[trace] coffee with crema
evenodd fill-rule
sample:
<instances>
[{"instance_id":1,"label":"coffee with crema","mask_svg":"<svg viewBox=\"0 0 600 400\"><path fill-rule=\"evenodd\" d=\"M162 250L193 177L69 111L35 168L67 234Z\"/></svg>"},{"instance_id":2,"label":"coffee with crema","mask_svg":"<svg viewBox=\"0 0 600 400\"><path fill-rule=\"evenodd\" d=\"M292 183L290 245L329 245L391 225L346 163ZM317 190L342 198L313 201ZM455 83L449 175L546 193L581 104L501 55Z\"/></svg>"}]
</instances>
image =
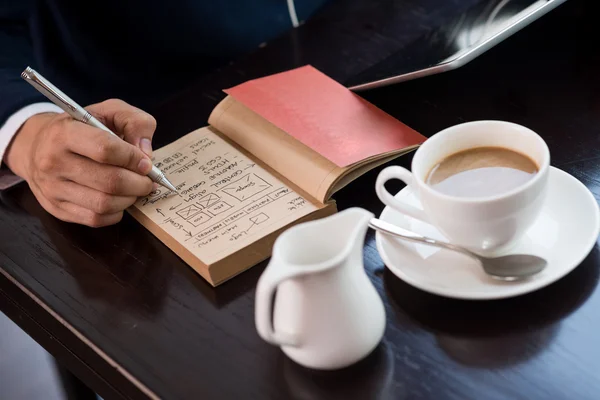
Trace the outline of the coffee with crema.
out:
<instances>
[{"instance_id":1,"label":"coffee with crema","mask_svg":"<svg viewBox=\"0 0 600 400\"><path fill-rule=\"evenodd\" d=\"M444 158L433 167L426 177L426 183L437 191L452 196L473 198L500 195L523 185L534 177L538 171L538 165L527 156L507 148L497 147L477 147L458 152Z\"/></svg>"}]
</instances>

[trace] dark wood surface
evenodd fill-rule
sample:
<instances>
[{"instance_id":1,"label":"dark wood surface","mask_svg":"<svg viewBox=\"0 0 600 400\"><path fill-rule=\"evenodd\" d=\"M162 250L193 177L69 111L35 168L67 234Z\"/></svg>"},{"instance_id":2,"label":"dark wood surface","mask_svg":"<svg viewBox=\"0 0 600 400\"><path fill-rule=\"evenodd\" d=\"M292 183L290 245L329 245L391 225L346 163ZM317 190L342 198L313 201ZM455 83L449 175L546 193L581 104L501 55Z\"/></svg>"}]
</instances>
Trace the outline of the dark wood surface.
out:
<instances>
[{"instance_id":1,"label":"dark wood surface","mask_svg":"<svg viewBox=\"0 0 600 400\"><path fill-rule=\"evenodd\" d=\"M502 301L474 302L451 300L427 294L404 283L387 271L376 250L372 233L367 236L364 252L365 266L386 305L387 325L384 340L371 356L346 370L327 373L306 370L289 361L277 348L260 340L254 326L254 288L265 264L258 265L215 290L128 215L120 224L99 230L61 223L43 211L27 188L22 186L0 194L0 308L65 365L105 398L234 399L244 398L277 399L600 399L600 292L597 287L600 264L598 247L568 276L538 292ZM542 135L550 147L553 165L579 178L600 200L600 40L593 1L571 0L461 70L363 93L366 98L427 136L453 124L476 119L503 119L526 125ZM427 11L434 1L352 2L332 6L310 22L250 56L201 79L154 111L159 124L155 142L158 147L204 124L211 109L222 97L221 89L254 77L310 63L341 82L408 43L468 1L443 2L450 8ZM335 195L340 209L358 205L379 214L383 208L373 190L377 168ZM410 166L410 155L393 163Z\"/></svg>"}]
</instances>

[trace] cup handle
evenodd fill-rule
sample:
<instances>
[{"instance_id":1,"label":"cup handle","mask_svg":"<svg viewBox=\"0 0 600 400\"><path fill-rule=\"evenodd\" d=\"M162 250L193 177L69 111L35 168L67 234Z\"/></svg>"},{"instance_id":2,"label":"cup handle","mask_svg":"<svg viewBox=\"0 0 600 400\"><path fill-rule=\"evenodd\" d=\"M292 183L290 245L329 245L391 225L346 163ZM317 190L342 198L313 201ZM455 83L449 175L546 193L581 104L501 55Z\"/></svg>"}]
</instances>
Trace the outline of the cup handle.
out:
<instances>
[{"instance_id":1,"label":"cup handle","mask_svg":"<svg viewBox=\"0 0 600 400\"><path fill-rule=\"evenodd\" d=\"M274 331L271 318L274 293L278 285L285 280L298 275L298 271L294 271L293 268L274 268L268 265L257 283L255 306L255 325L260 336L269 343L277 345L298 346L299 342L298 338L294 335Z\"/></svg>"},{"instance_id":2,"label":"cup handle","mask_svg":"<svg viewBox=\"0 0 600 400\"><path fill-rule=\"evenodd\" d=\"M395 179L399 179L413 189L413 193L417 193L414 178L411 172L404 168L399 166L392 166L384 169L380 172L376 181L376 192L381 201L385 204L404 214L427 223L430 223L429 219L424 211L412 206L399 201L391 194L387 191L384 185L388 180Z\"/></svg>"}]
</instances>

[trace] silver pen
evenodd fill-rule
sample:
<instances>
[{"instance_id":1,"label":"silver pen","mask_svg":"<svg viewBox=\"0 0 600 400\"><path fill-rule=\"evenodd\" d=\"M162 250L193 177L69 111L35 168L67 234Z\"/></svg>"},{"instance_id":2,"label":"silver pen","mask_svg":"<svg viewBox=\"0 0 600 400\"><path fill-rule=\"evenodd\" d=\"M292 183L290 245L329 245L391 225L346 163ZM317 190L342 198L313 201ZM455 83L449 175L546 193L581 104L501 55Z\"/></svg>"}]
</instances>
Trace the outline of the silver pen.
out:
<instances>
[{"instance_id":1,"label":"silver pen","mask_svg":"<svg viewBox=\"0 0 600 400\"><path fill-rule=\"evenodd\" d=\"M103 130L113 135L118 136L99 121L82 107L80 106L32 68L28 67L21 74L22 78L29 83L52 102L69 114L75 119L89 125ZM147 176L153 181L179 194L175 186L170 182L162 171L153 165L151 170Z\"/></svg>"}]
</instances>

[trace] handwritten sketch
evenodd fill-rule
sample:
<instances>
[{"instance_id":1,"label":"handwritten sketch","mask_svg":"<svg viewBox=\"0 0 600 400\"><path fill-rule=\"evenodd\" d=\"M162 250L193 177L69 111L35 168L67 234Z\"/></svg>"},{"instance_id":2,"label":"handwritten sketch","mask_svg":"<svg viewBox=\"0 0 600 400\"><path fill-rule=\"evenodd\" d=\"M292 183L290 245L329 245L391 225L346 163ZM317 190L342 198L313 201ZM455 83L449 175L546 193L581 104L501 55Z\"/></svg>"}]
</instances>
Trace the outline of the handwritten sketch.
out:
<instances>
[{"instance_id":1,"label":"handwritten sketch","mask_svg":"<svg viewBox=\"0 0 600 400\"><path fill-rule=\"evenodd\" d=\"M203 152L208 148L217 144L215 141L207 137L205 137L192 144L188 147L192 152L193 155L197 155L198 153Z\"/></svg>"},{"instance_id":2,"label":"handwritten sketch","mask_svg":"<svg viewBox=\"0 0 600 400\"><path fill-rule=\"evenodd\" d=\"M222 259L244 247L250 245L252 236L262 237L315 210L315 206L276 177L264 169L251 158L240 152L217 134L208 129L200 129L161 149L155 151L156 163L160 162L165 172L179 190L182 196L160 187L148 196L139 199L135 206L145 217L143 221L149 220L168 236L208 265Z\"/></svg>"},{"instance_id":3,"label":"handwritten sketch","mask_svg":"<svg viewBox=\"0 0 600 400\"><path fill-rule=\"evenodd\" d=\"M264 222L269 219L269 216L264 213L259 213L261 214L258 214L249 218L249 219L252 223L256 225L261 223Z\"/></svg>"},{"instance_id":4,"label":"handwritten sketch","mask_svg":"<svg viewBox=\"0 0 600 400\"><path fill-rule=\"evenodd\" d=\"M195 227L197 227L209 221L212 217L208 214L204 212L200 212L200 213L196 215L187 221Z\"/></svg>"},{"instance_id":5,"label":"handwritten sketch","mask_svg":"<svg viewBox=\"0 0 600 400\"><path fill-rule=\"evenodd\" d=\"M186 172L193 167L199 164L198 160L195 158L190 161L172 172L174 174L182 174Z\"/></svg>"},{"instance_id":6,"label":"handwritten sketch","mask_svg":"<svg viewBox=\"0 0 600 400\"><path fill-rule=\"evenodd\" d=\"M201 208L196 205L193 204L183 208L176 212L177 215L186 220L192 217L201 211Z\"/></svg>"},{"instance_id":7,"label":"handwritten sketch","mask_svg":"<svg viewBox=\"0 0 600 400\"><path fill-rule=\"evenodd\" d=\"M289 212L290 211L294 211L301 208L305 206L307 202L306 201L303 197L299 196L298 196L287 202Z\"/></svg>"},{"instance_id":8,"label":"handwritten sketch","mask_svg":"<svg viewBox=\"0 0 600 400\"><path fill-rule=\"evenodd\" d=\"M142 206L146 206L148 204L153 204L157 202L163 198L168 196L168 192L164 193L162 191L159 187L157 189L151 192L148 196L143 198L142 201Z\"/></svg>"},{"instance_id":9,"label":"handwritten sketch","mask_svg":"<svg viewBox=\"0 0 600 400\"><path fill-rule=\"evenodd\" d=\"M244 176L238 180L229 184L221 189L219 189L239 201L243 201L259 193L272 187L270 184L255 174L251 173Z\"/></svg>"},{"instance_id":10,"label":"handwritten sketch","mask_svg":"<svg viewBox=\"0 0 600 400\"><path fill-rule=\"evenodd\" d=\"M228 215L228 216L223 219L224 224L228 225L238 220L247 214L246 213L244 210L240 210Z\"/></svg>"},{"instance_id":11,"label":"handwritten sketch","mask_svg":"<svg viewBox=\"0 0 600 400\"><path fill-rule=\"evenodd\" d=\"M178 170L181 165L184 164L189 157L186 155L181 156L181 153L176 153L179 154L181 158L179 158L175 160L171 160L169 164L163 166L162 171L165 173L167 173Z\"/></svg>"},{"instance_id":12,"label":"handwritten sketch","mask_svg":"<svg viewBox=\"0 0 600 400\"><path fill-rule=\"evenodd\" d=\"M215 204L215 203L219 202L220 198L217 194L211 193L210 193L197 201L198 205L204 208L209 208Z\"/></svg>"},{"instance_id":13,"label":"handwritten sketch","mask_svg":"<svg viewBox=\"0 0 600 400\"><path fill-rule=\"evenodd\" d=\"M216 216L232 208L232 206L227 203L223 201L219 201L207 209L208 213L209 212L214 216Z\"/></svg>"},{"instance_id":14,"label":"handwritten sketch","mask_svg":"<svg viewBox=\"0 0 600 400\"><path fill-rule=\"evenodd\" d=\"M260 208L265 206L269 204L274 201L267 195L266 195L253 202L252 204L245 208L246 213L251 213L259 209Z\"/></svg>"},{"instance_id":15,"label":"handwritten sketch","mask_svg":"<svg viewBox=\"0 0 600 400\"><path fill-rule=\"evenodd\" d=\"M268 195L272 200L276 200L292 192L289 188L285 187L281 187L283 188L278 188L278 189L268 194Z\"/></svg>"},{"instance_id":16,"label":"handwritten sketch","mask_svg":"<svg viewBox=\"0 0 600 400\"><path fill-rule=\"evenodd\" d=\"M226 226L226 225L223 221L219 221L200 232L195 235L196 244L197 243L207 237L214 234Z\"/></svg>"},{"instance_id":17,"label":"handwritten sketch","mask_svg":"<svg viewBox=\"0 0 600 400\"><path fill-rule=\"evenodd\" d=\"M258 225L268 220L269 220L269 216L264 213L260 213L249 217L247 221L251 224L244 230L238 230L231 233L229 240L234 241L239 239L249 234L252 229Z\"/></svg>"}]
</instances>

